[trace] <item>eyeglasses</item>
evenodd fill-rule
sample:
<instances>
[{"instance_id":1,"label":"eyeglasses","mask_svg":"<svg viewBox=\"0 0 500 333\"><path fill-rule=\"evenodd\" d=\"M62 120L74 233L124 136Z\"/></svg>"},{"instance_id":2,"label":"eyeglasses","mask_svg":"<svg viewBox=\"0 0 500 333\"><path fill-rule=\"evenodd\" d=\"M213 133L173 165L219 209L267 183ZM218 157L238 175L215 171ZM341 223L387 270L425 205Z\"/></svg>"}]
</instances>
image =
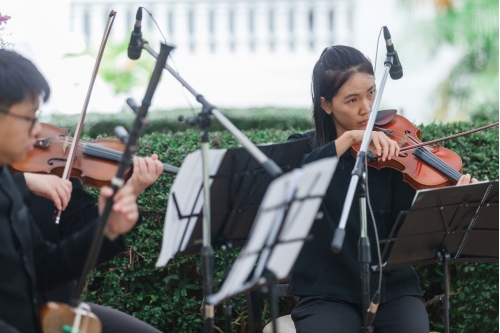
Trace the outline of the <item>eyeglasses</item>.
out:
<instances>
[{"instance_id":1,"label":"eyeglasses","mask_svg":"<svg viewBox=\"0 0 500 333\"><path fill-rule=\"evenodd\" d=\"M0 113L3 113L19 119L22 119L31 123L29 128L29 132L31 132L36 123L37 123L42 111L41 110L37 110L36 112L36 116L34 117L28 117L15 114L11 113L7 110L0 108Z\"/></svg>"}]
</instances>

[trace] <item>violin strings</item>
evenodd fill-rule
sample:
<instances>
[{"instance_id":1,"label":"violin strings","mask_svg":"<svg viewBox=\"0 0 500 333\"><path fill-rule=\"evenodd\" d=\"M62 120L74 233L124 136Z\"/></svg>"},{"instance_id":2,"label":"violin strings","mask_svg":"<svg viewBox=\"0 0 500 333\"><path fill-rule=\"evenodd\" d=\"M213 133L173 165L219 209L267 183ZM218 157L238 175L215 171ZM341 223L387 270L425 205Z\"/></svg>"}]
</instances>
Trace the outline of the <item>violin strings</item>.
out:
<instances>
[{"instance_id":1,"label":"violin strings","mask_svg":"<svg viewBox=\"0 0 500 333\"><path fill-rule=\"evenodd\" d=\"M444 161L435 155L431 152L424 148L420 149L419 147L419 151L422 153L423 157L419 157L425 162L439 169L447 176L453 179L461 178L461 174L456 170Z\"/></svg>"},{"instance_id":2,"label":"violin strings","mask_svg":"<svg viewBox=\"0 0 500 333\"><path fill-rule=\"evenodd\" d=\"M400 147L406 146L404 145L410 140L414 142L415 143L419 143L414 139L410 136L408 135L397 131L391 130L390 134L386 134L388 130L384 130L383 128L375 127L375 129L380 130L383 132L392 139L398 142ZM403 142L404 143L400 144L399 143Z\"/></svg>"},{"instance_id":3,"label":"violin strings","mask_svg":"<svg viewBox=\"0 0 500 333\"><path fill-rule=\"evenodd\" d=\"M444 161L435 155L427 149L421 147L422 149L421 151L424 156L420 157L423 161L439 169L447 176L453 179L460 178L461 174L456 170ZM388 135L387 130L381 129L383 128L376 127L376 129L384 131L390 138L398 142L399 147L404 147L408 142L410 140L416 144L420 143L410 136L401 132L392 130Z\"/></svg>"},{"instance_id":4,"label":"violin strings","mask_svg":"<svg viewBox=\"0 0 500 333\"><path fill-rule=\"evenodd\" d=\"M111 148L99 146L99 145L94 143L88 142L82 142L80 141L78 146L89 150L89 152L97 152L104 153L116 159L116 158L120 158L122 154L122 152L116 150ZM57 137L58 138L51 141L54 143L61 143L68 142L70 145L73 141L73 138L69 138L68 140Z\"/></svg>"}]
</instances>

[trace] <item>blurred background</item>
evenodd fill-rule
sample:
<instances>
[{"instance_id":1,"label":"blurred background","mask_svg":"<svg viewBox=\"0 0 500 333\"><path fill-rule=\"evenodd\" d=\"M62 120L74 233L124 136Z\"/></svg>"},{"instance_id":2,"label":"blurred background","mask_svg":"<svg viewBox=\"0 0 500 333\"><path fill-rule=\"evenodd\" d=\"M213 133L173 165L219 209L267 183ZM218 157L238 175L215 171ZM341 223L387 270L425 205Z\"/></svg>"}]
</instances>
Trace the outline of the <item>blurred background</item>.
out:
<instances>
[{"instance_id":1,"label":"blurred background","mask_svg":"<svg viewBox=\"0 0 500 333\"><path fill-rule=\"evenodd\" d=\"M377 54L377 42L381 26L387 24L404 69L403 79L396 81L388 80L381 104L381 108L395 108L416 124L465 120L472 114L483 113L488 117L498 118L498 18L498 1L494 0L266 0L247 1L225 0L151 0L144 2L129 0L55 0L48 1L28 0L8 1L0 0L0 13L12 18L0 25L0 42L34 61L49 80L53 94L48 104L43 106L44 114L75 114L81 111L108 14L112 9L117 12L90 102L89 112L102 113L126 112L125 98L133 97L139 102L143 96L155 61L145 50L138 61L128 60L126 50L138 7L142 5L154 15L158 28L147 13L143 12L143 37L158 51L163 32L167 42L176 46L169 63L200 93L222 110L263 108L273 112L275 108L304 110L305 115L311 104L310 81L313 66L324 48L336 44L348 45L359 49L377 65L377 83L380 82L386 50L382 35ZM153 101L152 110L167 112L177 109L198 109L197 102L165 71Z\"/></svg>"}]
</instances>

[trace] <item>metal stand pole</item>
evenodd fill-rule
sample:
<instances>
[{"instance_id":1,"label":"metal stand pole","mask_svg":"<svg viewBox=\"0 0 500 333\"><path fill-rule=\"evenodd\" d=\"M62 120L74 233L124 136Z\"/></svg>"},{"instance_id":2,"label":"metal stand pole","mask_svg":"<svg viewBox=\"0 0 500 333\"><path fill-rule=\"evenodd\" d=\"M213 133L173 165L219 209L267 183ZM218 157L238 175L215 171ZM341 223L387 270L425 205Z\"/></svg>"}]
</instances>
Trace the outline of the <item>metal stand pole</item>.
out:
<instances>
[{"instance_id":1,"label":"metal stand pole","mask_svg":"<svg viewBox=\"0 0 500 333\"><path fill-rule=\"evenodd\" d=\"M371 260L369 239L367 234L366 199L366 185L364 181L365 175L365 161L367 154L367 149L371 140L371 136L376 117L376 110L378 110L381 99L387 79L390 70L393 62L393 56L388 56L384 63L384 73L382 77L381 83L378 87L379 90L372 106L369 118L358 154L354 168L352 172L352 176L344 204L342 214L331 245L333 252L338 253L342 248L345 235L345 228L356 189L359 185L361 189L359 193L360 207L361 233L358 244L358 258L361 265L361 269L363 304L363 326L360 332L370 332L373 328L367 320L368 316L372 321L375 315L369 316L367 312L370 305L370 276L369 265Z\"/></svg>"},{"instance_id":2,"label":"metal stand pole","mask_svg":"<svg viewBox=\"0 0 500 333\"><path fill-rule=\"evenodd\" d=\"M215 117L242 145L262 166L272 177L277 177L283 173L281 169L270 159L264 154L233 124L220 112L192 87L174 70L167 64L163 67L169 72L196 98L207 112ZM157 58L158 54L149 46L148 42L141 38L138 41L144 49L154 57Z\"/></svg>"},{"instance_id":3,"label":"metal stand pole","mask_svg":"<svg viewBox=\"0 0 500 333\"><path fill-rule=\"evenodd\" d=\"M358 243L358 260L360 264L361 272L363 316L363 323L366 325L368 313L367 310L370 304L370 265L371 259L370 244L367 231L366 198L366 187L365 182L366 178L364 172L363 173L361 179L362 180L359 187L359 191L361 234ZM362 329L362 333L369 332L364 325Z\"/></svg>"},{"instance_id":4,"label":"metal stand pole","mask_svg":"<svg viewBox=\"0 0 500 333\"><path fill-rule=\"evenodd\" d=\"M277 280L276 276L271 270L265 269L262 275L266 280L266 284L267 284L266 288L268 289L268 298L270 307L272 327L272 333L278 333L277 329L277 325L276 321L279 315L278 306L278 299Z\"/></svg>"},{"instance_id":5,"label":"metal stand pole","mask_svg":"<svg viewBox=\"0 0 500 333\"><path fill-rule=\"evenodd\" d=\"M231 325L232 313L232 309L231 302L230 298L227 298L224 302L223 308L225 319L225 332L227 333L231 333L232 331ZM229 249L233 246L227 246L223 245L222 250L224 254L224 279L226 278L229 273Z\"/></svg>"},{"instance_id":6,"label":"metal stand pole","mask_svg":"<svg viewBox=\"0 0 500 333\"><path fill-rule=\"evenodd\" d=\"M444 316L444 332L449 333L449 326L450 328L449 319L450 303L449 299L450 291L449 263L450 255L446 250L441 250L438 254L439 259L443 262L444 278L444 286L445 288L444 292L444 296L441 300L443 304Z\"/></svg>"},{"instance_id":7,"label":"metal stand pole","mask_svg":"<svg viewBox=\"0 0 500 333\"><path fill-rule=\"evenodd\" d=\"M145 123L145 119L162 73L161 69L166 62L169 54L174 48L162 43L159 57L158 57L139 111L136 117L127 140L124 151L118 165L118 169L116 175L111 181L113 192L112 197L107 198L105 206L99 217L96 228L94 232L94 237L83 269L74 291L72 303L76 306L79 302L81 294L85 287L87 282L86 277L95 266L105 237L104 232L108 223L108 219L112 211L114 194L125 184L123 177L135 150L135 144L139 137ZM123 137L124 131L126 137L126 131L122 129L119 136Z\"/></svg>"},{"instance_id":8,"label":"metal stand pole","mask_svg":"<svg viewBox=\"0 0 500 333\"><path fill-rule=\"evenodd\" d=\"M381 99L387 79L392 63L392 57L388 57L384 63L385 68L381 83L378 87L378 92L371 110L369 119L365 131L360 149L358 153L356 163L353 171L351 180L344 204L342 213L339 224L335 232L331 247L332 245L333 252L338 253L342 248L343 242L345 235L345 228L355 192L361 173L361 166L364 162L365 157L367 153L367 149L371 140L371 136L376 117L376 111L373 110L378 110Z\"/></svg>"},{"instance_id":9,"label":"metal stand pole","mask_svg":"<svg viewBox=\"0 0 500 333\"><path fill-rule=\"evenodd\" d=\"M211 243L211 225L210 202L209 161L209 137L207 128L202 125L201 140L201 146L203 166L203 189L204 193L203 218L203 245L201 253L201 261L203 276L203 285L205 300L213 291L213 284L212 282L214 261L213 250ZM204 333L212 333L214 329L214 305L204 302Z\"/></svg>"},{"instance_id":10,"label":"metal stand pole","mask_svg":"<svg viewBox=\"0 0 500 333\"><path fill-rule=\"evenodd\" d=\"M201 129L200 139L203 163L203 179L204 201L203 211L204 215L203 224L203 245L201 253L201 268L203 273L204 305L204 333L212 333L214 329L214 305L206 302L208 296L212 294L214 258L211 242L210 201L209 156L209 134L208 129L210 122L210 115L214 116L244 147L262 166L273 178L277 177L283 173L276 163L269 158L261 151L221 113L200 94L195 91L181 76L165 63L164 68L172 74L196 99L202 106L202 111L197 117L185 119L180 116L179 121L185 121L190 125L194 126L198 125ZM149 46L148 42L141 38L137 42L154 57L157 58L158 54Z\"/></svg>"}]
</instances>

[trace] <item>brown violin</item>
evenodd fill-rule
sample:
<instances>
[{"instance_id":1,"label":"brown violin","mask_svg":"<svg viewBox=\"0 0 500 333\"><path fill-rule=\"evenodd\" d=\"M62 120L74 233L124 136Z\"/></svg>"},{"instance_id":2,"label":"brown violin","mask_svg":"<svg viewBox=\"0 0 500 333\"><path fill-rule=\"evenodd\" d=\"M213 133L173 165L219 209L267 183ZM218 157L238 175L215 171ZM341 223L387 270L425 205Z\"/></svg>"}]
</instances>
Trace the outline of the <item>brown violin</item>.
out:
<instances>
[{"instance_id":1,"label":"brown violin","mask_svg":"<svg viewBox=\"0 0 500 333\"><path fill-rule=\"evenodd\" d=\"M403 180L410 184L415 189L437 188L447 186L456 185L462 175L462 160L460 156L454 152L439 145L429 146L431 144L457 137L465 135L498 125L498 123L493 124L455 135L439 139L424 143L420 140L420 129L415 127L410 121L403 117L396 114L396 110L379 111L373 130L384 132L387 136L396 141L401 149L398 156L390 160L383 161L376 159L368 163L369 166L377 168L379 170L384 167L393 168L403 173ZM360 146L353 146L351 151L355 158Z\"/></svg>"},{"instance_id":2,"label":"brown violin","mask_svg":"<svg viewBox=\"0 0 500 333\"><path fill-rule=\"evenodd\" d=\"M99 138L90 142L79 141L71 172L71 176L81 179L84 185L90 186L98 188L105 185L109 185L111 179L115 176L122 153L125 145L118 139L106 138ZM69 147L73 139L69 135L68 130L57 127L43 122L40 137L36 142L34 149L30 152L25 160L11 164L10 166L14 171L23 172L42 173L58 175L62 175L66 164L69 152ZM164 173L177 174L178 168L164 163ZM132 171L130 167L127 171L127 178L130 177Z\"/></svg>"}]
</instances>

